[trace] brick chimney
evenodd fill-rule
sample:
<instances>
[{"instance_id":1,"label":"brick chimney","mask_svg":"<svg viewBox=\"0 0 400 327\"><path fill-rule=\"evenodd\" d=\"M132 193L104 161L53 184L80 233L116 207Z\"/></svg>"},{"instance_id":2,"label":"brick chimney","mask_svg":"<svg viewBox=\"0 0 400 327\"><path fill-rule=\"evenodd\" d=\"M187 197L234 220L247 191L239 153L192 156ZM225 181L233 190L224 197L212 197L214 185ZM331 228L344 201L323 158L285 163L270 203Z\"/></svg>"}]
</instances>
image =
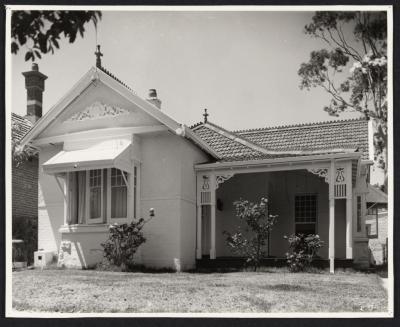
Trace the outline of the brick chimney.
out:
<instances>
[{"instance_id":1,"label":"brick chimney","mask_svg":"<svg viewBox=\"0 0 400 327\"><path fill-rule=\"evenodd\" d=\"M161 100L157 98L157 93L156 89L149 89L148 98L146 100L155 106L159 109L161 109Z\"/></svg>"},{"instance_id":2,"label":"brick chimney","mask_svg":"<svg viewBox=\"0 0 400 327\"><path fill-rule=\"evenodd\" d=\"M47 78L47 76L39 72L38 63L32 63L32 67L31 71L23 72L25 79L25 86L27 90L27 115L24 117L30 120L33 124L42 117L42 110L43 92L45 88L45 84L44 82Z\"/></svg>"}]
</instances>

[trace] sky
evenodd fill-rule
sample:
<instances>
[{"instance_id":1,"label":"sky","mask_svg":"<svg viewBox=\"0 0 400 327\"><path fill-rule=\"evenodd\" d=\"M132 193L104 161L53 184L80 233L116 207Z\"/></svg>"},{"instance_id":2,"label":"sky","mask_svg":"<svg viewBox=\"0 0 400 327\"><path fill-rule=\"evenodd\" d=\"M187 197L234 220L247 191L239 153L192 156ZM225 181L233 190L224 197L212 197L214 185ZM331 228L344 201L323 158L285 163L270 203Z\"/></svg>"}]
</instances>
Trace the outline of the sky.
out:
<instances>
[{"instance_id":1,"label":"sky","mask_svg":"<svg viewBox=\"0 0 400 327\"><path fill-rule=\"evenodd\" d=\"M47 54L37 61L40 71L48 76L43 97L43 113L47 112L95 63L95 44L99 42L103 55L101 64L133 89L139 96L146 97L149 89L155 88L162 103L162 110L180 123L191 125L202 120L204 108L208 109L210 121L230 130L244 129L337 119L328 115L322 108L329 103L329 97L322 89L299 90L300 79L297 72L301 63L308 61L310 51L327 47L322 41L303 34L304 26L310 22L314 12L166 12L104 11L96 32L92 24L87 24L84 38L79 37L71 44L64 40L54 54ZM30 70L31 63L24 60L26 48L22 48L17 55L12 55L12 111L21 115L26 114L26 93L22 72ZM340 119L359 117L353 113L341 115Z\"/></svg>"}]
</instances>

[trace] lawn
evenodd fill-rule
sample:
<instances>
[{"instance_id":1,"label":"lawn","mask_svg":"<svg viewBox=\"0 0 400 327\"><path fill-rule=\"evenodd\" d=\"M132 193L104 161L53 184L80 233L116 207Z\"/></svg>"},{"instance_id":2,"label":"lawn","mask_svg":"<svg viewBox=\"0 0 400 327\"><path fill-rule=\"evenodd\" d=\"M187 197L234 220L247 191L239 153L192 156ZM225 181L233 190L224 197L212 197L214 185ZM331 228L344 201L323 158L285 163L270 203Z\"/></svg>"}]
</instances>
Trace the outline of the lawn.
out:
<instances>
[{"instance_id":1,"label":"lawn","mask_svg":"<svg viewBox=\"0 0 400 327\"><path fill-rule=\"evenodd\" d=\"M13 272L12 288L13 308L17 310L63 312L236 312L271 313L284 312L369 312L374 311L383 312L387 310L387 294L379 282L377 275L352 272L339 272L334 275L326 273L302 273L294 274L282 269L272 269L264 272L208 273L131 273L73 270L27 270Z\"/></svg>"}]
</instances>

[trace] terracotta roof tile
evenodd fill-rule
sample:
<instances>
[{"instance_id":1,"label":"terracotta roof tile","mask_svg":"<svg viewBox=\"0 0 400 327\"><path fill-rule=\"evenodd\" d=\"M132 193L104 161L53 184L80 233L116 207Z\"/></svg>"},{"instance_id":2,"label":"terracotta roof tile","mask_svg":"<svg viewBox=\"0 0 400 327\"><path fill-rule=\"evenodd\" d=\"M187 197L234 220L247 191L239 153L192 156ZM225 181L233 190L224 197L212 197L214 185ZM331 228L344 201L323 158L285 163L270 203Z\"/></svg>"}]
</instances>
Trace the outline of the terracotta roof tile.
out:
<instances>
[{"instance_id":1,"label":"terracotta roof tile","mask_svg":"<svg viewBox=\"0 0 400 327\"><path fill-rule=\"evenodd\" d=\"M221 156L223 160L228 161L238 160L253 159L259 159L267 157L265 154L239 142L231 137L228 137L228 134L224 134L225 130L213 128L207 123L206 125L204 124L198 125L194 130L195 133L217 153Z\"/></svg>"},{"instance_id":2,"label":"terracotta roof tile","mask_svg":"<svg viewBox=\"0 0 400 327\"><path fill-rule=\"evenodd\" d=\"M351 151L359 151L363 152L363 159L368 159L368 122L364 119L354 119L350 120L340 120L328 122L273 127L231 132L209 122L195 124L191 128L199 137L221 156L222 161L231 161L265 159L288 157L307 155L313 153L324 154Z\"/></svg>"},{"instance_id":3,"label":"terracotta roof tile","mask_svg":"<svg viewBox=\"0 0 400 327\"><path fill-rule=\"evenodd\" d=\"M273 150L283 150L287 151L296 150L307 150L311 151L320 150L328 150L336 148L344 148L342 149L354 148L363 153L362 159L368 159L368 121L365 119L351 119L347 120L339 120L327 122L282 126L257 129L240 131L236 131L235 133L255 143Z\"/></svg>"},{"instance_id":4,"label":"terracotta roof tile","mask_svg":"<svg viewBox=\"0 0 400 327\"><path fill-rule=\"evenodd\" d=\"M20 141L25 134L31 129L33 125L30 121L23 117L17 114L13 113L12 114L12 123L16 128L12 128L12 139L15 141Z\"/></svg>"}]
</instances>

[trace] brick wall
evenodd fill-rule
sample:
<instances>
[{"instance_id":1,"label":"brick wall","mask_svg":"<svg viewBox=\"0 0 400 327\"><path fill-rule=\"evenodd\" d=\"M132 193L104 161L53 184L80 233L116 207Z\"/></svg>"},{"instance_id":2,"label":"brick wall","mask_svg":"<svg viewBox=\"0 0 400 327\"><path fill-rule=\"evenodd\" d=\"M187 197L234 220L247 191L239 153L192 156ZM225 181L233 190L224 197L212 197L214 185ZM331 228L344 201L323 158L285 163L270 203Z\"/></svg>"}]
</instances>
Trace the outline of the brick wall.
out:
<instances>
[{"instance_id":1,"label":"brick wall","mask_svg":"<svg viewBox=\"0 0 400 327\"><path fill-rule=\"evenodd\" d=\"M38 217L38 158L32 158L31 160L24 161L18 164L13 160L12 167L12 215L15 216Z\"/></svg>"}]
</instances>

